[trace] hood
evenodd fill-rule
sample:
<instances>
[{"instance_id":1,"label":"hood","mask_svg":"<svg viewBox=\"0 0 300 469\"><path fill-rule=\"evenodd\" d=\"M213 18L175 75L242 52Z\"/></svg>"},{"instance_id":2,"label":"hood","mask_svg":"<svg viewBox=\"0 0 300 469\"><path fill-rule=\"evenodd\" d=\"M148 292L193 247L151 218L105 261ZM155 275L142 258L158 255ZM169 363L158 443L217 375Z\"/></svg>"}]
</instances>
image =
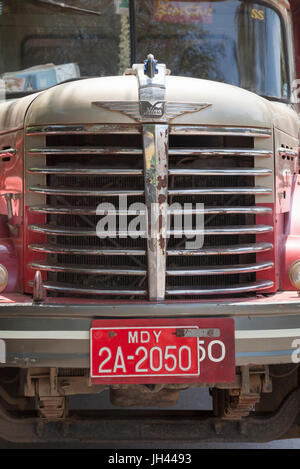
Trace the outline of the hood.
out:
<instances>
[{"instance_id":1,"label":"hood","mask_svg":"<svg viewBox=\"0 0 300 469\"><path fill-rule=\"evenodd\" d=\"M97 102L109 101L120 102L138 102L138 82L135 76L119 76L81 80L56 86L40 94L29 109L25 125L70 124L95 124L99 123L116 124L131 124L135 122L134 117L115 111L108 111L92 103ZM166 80L166 101L176 103L206 103L210 105L200 111L178 116L171 120L171 124L200 125L225 125L269 128L273 126L272 107L268 101L254 94L237 87L207 80L168 76Z\"/></svg>"},{"instance_id":2,"label":"hood","mask_svg":"<svg viewBox=\"0 0 300 469\"><path fill-rule=\"evenodd\" d=\"M30 105L38 95L38 93L26 97L17 99L4 101L0 103L0 133L4 133L22 129L24 126L24 121L27 110Z\"/></svg>"}]
</instances>

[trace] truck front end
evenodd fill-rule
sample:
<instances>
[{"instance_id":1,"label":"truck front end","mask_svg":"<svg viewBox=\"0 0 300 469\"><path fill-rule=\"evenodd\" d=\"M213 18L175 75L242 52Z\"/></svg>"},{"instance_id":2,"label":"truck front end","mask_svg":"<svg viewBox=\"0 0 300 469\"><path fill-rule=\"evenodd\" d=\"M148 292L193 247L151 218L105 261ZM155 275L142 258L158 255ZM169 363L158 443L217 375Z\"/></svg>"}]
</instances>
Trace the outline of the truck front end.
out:
<instances>
[{"instance_id":1,"label":"truck front end","mask_svg":"<svg viewBox=\"0 0 300 469\"><path fill-rule=\"evenodd\" d=\"M75 438L122 439L151 438L170 439L273 439L283 434L293 423L299 410L300 285L299 148L299 119L291 90L294 76L293 48L288 1L278 0L252 2L237 0L187 2L154 0L145 2L75 1L65 3L40 1L4 1L0 24L1 43L13 36L2 56L2 79L6 98L0 106L1 208L0 273L1 286L0 321L1 435L13 441L32 439L36 422L45 422L38 438L50 438L60 421L68 422L67 438ZM68 396L109 391L113 406L173 406L180 392L192 387L211 389L213 414L138 414L127 411L127 428L119 410L114 414L79 418L67 408Z\"/></svg>"}]
</instances>

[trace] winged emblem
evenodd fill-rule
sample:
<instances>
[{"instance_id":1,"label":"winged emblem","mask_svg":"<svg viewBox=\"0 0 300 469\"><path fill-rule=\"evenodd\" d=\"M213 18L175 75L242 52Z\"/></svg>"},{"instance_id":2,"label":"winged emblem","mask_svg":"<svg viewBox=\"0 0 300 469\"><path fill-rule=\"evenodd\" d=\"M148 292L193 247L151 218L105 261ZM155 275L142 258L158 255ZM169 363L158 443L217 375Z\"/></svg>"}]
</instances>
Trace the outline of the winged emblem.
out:
<instances>
[{"instance_id":1,"label":"winged emblem","mask_svg":"<svg viewBox=\"0 0 300 469\"><path fill-rule=\"evenodd\" d=\"M98 101L91 104L108 110L114 112L119 112L124 114L136 121L152 120L165 121L170 121L179 116L188 113L194 113L211 106L211 104L205 103L168 102L162 101L158 101L154 102L150 101L141 101L137 102L133 101Z\"/></svg>"}]
</instances>

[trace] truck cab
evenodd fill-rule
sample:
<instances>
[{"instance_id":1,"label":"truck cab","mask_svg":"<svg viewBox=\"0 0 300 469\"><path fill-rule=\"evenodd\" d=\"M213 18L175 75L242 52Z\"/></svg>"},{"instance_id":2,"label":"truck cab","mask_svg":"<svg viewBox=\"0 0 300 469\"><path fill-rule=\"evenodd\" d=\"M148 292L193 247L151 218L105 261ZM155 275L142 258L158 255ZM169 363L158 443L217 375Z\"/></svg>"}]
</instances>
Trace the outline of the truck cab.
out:
<instances>
[{"instance_id":1,"label":"truck cab","mask_svg":"<svg viewBox=\"0 0 300 469\"><path fill-rule=\"evenodd\" d=\"M297 423L300 398L298 365L300 361L300 221L299 113L294 90L296 75L291 4L286 0L136 1L90 0L4 0L1 4L0 29L0 67L2 100L0 104L0 359L0 437L15 441L50 440L63 428L65 439L129 440L159 438L178 440L222 439L256 441L278 439ZM172 407L180 393L192 387L210 389L213 410L210 414L197 411L190 414L159 412L138 413L129 407ZM105 414L79 415L68 409L69 396L107 392L116 410ZM120 416L119 406L128 409Z\"/></svg>"}]
</instances>

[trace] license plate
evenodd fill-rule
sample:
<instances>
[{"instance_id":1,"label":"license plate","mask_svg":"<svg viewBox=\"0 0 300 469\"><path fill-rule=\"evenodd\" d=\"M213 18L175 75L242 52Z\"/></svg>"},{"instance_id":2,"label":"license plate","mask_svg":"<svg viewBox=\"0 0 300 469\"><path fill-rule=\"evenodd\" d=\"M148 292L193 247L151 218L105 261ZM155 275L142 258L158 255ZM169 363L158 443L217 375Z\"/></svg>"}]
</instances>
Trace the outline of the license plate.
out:
<instances>
[{"instance_id":1,"label":"license plate","mask_svg":"<svg viewBox=\"0 0 300 469\"><path fill-rule=\"evenodd\" d=\"M92 327L90 331L90 366L92 383L118 383L203 382L209 383L224 382L233 382L235 377L234 336L234 322L231 318L213 319L206 318L202 319L167 320L163 321L155 319L151 320L93 321Z\"/></svg>"}]
</instances>

